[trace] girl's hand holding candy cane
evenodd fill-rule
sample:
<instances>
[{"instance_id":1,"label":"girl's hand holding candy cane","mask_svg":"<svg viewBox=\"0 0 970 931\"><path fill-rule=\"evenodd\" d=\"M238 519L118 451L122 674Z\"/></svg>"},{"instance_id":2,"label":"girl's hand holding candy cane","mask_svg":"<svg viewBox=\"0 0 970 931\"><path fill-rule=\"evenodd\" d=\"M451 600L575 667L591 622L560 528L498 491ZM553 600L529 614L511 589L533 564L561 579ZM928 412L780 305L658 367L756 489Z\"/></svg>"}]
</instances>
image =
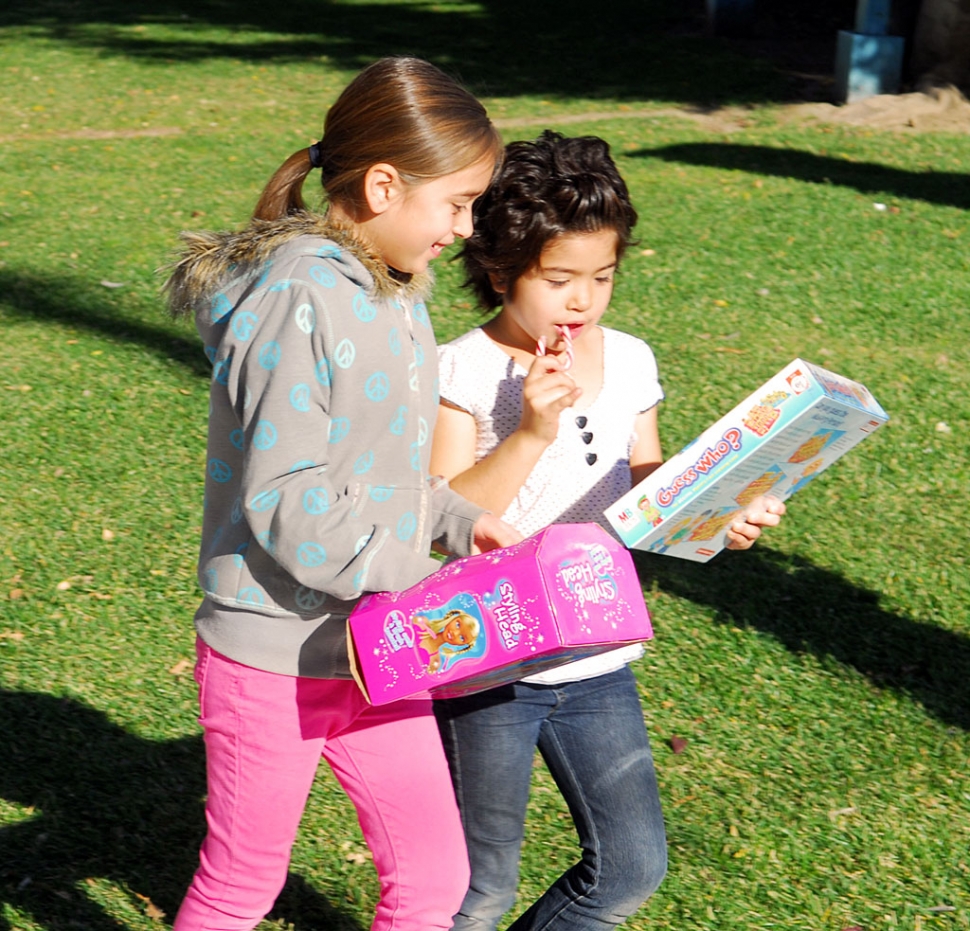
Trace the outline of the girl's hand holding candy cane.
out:
<instances>
[{"instance_id":1,"label":"girl's hand holding candy cane","mask_svg":"<svg viewBox=\"0 0 970 931\"><path fill-rule=\"evenodd\" d=\"M574 404L583 391L566 371L573 363L572 342L566 327L556 326L557 330L565 341L565 347L559 354L549 354L545 337L538 338L535 353L536 359L530 367L523 384L523 411L520 429L525 436L536 437L544 446L553 442L557 434L560 412Z\"/></svg>"},{"instance_id":2,"label":"girl's hand holding candy cane","mask_svg":"<svg viewBox=\"0 0 970 931\"><path fill-rule=\"evenodd\" d=\"M556 325L555 328L559 334L564 344L564 349L565 359L563 363L563 371L571 369L574 359L574 352L571 334L569 327L564 325ZM536 356L543 356L547 354L547 348L545 336L540 336L536 349Z\"/></svg>"}]
</instances>

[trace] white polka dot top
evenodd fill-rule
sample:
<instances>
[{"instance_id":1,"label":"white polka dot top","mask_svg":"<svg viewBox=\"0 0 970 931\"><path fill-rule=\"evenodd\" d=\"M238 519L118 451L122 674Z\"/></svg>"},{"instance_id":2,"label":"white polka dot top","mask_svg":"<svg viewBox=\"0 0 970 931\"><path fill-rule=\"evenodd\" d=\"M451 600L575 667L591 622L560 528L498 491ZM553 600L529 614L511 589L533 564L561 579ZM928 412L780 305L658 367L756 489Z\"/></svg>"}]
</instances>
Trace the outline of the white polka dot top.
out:
<instances>
[{"instance_id":1,"label":"white polka dot top","mask_svg":"<svg viewBox=\"0 0 970 931\"><path fill-rule=\"evenodd\" d=\"M628 334L603 327L604 376L601 391L590 403L562 411L557 438L546 450L502 518L528 536L553 523L596 522L616 536L602 512L632 486L628 460L636 439L634 428L636 415L654 407L663 397L654 355L648 344ZM476 460L482 459L519 427L522 409L522 384L526 372L478 327L439 348L440 398L474 416L477 430ZM591 677L620 667L643 653L638 644L579 661L530 677L526 680L555 683Z\"/></svg>"}]
</instances>

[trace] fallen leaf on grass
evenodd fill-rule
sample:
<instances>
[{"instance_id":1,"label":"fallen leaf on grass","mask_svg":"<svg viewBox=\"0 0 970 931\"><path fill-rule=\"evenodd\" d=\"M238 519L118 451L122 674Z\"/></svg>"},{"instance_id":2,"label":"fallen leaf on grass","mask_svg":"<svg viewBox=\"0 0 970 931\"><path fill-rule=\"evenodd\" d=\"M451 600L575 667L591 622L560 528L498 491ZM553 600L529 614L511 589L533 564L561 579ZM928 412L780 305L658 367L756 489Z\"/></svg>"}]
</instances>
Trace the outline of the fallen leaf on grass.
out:
<instances>
[{"instance_id":1,"label":"fallen leaf on grass","mask_svg":"<svg viewBox=\"0 0 970 931\"><path fill-rule=\"evenodd\" d=\"M24 638L24 634L19 631L4 631L0 633L0 639L7 639L15 641L22 641Z\"/></svg>"},{"instance_id":2,"label":"fallen leaf on grass","mask_svg":"<svg viewBox=\"0 0 970 931\"><path fill-rule=\"evenodd\" d=\"M688 743L687 739L679 736L672 736L669 742L671 748L674 754L681 754L686 748Z\"/></svg>"},{"instance_id":3,"label":"fallen leaf on grass","mask_svg":"<svg viewBox=\"0 0 970 931\"><path fill-rule=\"evenodd\" d=\"M140 900L145 903L145 914L151 919L155 921L159 921L165 917L166 913L158 907L146 896L136 893L136 897Z\"/></svg>"},{"instance_id":4,"label":"fallen leaf on grass","mask_svg":"<svg viewBox=\"0 0 970 931\"><path fill-rule=\"evenodd\" d=\"M168 670L171 675L180 675L186 672L192 665L190 661L185 658L181 659Z\"/></svg>"},{"instance_id":5,"label":"fallen leaf on grass","mask_svg":"<svg viewBox=\"0 0 970 931\"><path fill-rule=\"evenodd\" d=\"M103 541L108 542L114 540L115 536L114 532L107 528L103 528L101 535Z\"/></svg>"}]
</instances>

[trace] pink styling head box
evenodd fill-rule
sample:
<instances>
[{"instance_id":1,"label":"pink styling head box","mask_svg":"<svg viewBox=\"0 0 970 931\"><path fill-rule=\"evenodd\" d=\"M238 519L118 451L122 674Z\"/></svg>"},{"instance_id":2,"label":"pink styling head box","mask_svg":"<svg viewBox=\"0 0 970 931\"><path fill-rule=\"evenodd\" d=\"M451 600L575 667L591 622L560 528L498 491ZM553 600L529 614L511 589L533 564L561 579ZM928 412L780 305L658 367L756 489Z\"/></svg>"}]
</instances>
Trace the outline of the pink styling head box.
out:
<instances>
[{"instance_id":1,"label":"pink styling head box","mask_svg":"<svg viewBox=\"0 0 970 931\"><path fill-rule=\"evenodd\" d=\"M556 524L511 547L447 563L441 569L408 590L398 593L382 592L364 596L349 618L351 662L357 680L371 704L378 705L428 692L443 698L490 688L567 662L652 638L652 629L633 561L628 550L596 524Z\"/></svg>"}]
</instances>

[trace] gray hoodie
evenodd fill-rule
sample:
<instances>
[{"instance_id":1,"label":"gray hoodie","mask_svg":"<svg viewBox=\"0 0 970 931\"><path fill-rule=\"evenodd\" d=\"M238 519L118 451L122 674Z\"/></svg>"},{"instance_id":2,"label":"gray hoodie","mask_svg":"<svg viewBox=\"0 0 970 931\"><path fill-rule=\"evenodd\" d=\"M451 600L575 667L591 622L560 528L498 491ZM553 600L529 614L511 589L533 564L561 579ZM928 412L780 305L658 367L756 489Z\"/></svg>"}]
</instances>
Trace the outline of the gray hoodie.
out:
<instances>
[{"instance_id":1,"label":"gray hoodie","mask_svg":"<svg viewBox=\"0 0 970 931\"><path fill-rule=\"evenodd\" d=\"M440 566L428 553L432 539L461 556L470 551L472 526L482 511L427 474L438 397L437 352L425 298L430 276L398 277L344 228L327 218L307 213L275 222L255 221L238 233L184 235L186 247L167 287L172 310L193 312L213 368L199 580L206 596L196 616L196 630L213 649L239 662L278 673L328 678L347 678L346 618L363 592L405 589Z\"/></svg>"}]
</instances>

